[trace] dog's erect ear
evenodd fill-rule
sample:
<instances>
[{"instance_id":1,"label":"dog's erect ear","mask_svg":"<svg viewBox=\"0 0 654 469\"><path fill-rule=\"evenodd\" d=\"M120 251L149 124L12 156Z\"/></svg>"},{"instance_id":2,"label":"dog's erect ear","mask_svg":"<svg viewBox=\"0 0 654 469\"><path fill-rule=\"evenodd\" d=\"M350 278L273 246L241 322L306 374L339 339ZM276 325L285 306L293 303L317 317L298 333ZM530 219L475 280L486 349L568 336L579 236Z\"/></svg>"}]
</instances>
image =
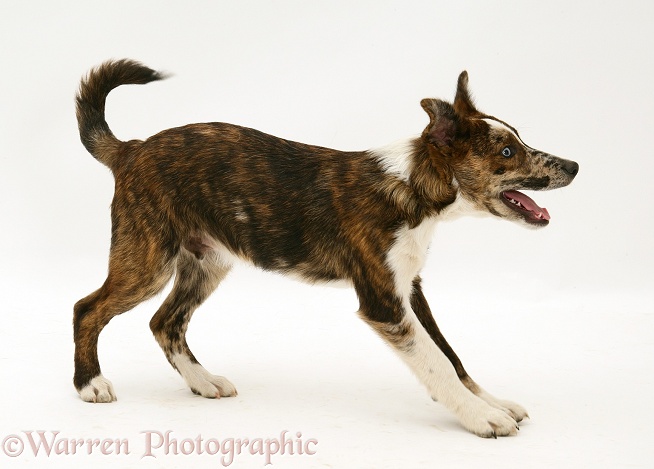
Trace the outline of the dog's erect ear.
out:
<instances>
[{"instance_id":1,"label":"dog's erect ear","mask_svg":"<svg viewBox=\"0 0 654 469\"><path fill-rule=\"evenodd\" d=\"M468 89L468 75L467 71L463 71L459 76L457 85L457 89L454 102L454 108L457 114L464 116L469 116L479 114L479 111L476 109Z\"/></svg>"},{"instance_id":2,"label":"dog's erect ear","mask_svg":"<svg viewBox=\"0 0 654 469\"><path fill-rule=\"evenodd\" d=\"M456 135L456 121L455 110L451 104L438 99L423 99L420 104L430 117L430 122L424 131L422 135L427 141L437 147L446 147L452 144Z\"/></svg>"}]
</instances>

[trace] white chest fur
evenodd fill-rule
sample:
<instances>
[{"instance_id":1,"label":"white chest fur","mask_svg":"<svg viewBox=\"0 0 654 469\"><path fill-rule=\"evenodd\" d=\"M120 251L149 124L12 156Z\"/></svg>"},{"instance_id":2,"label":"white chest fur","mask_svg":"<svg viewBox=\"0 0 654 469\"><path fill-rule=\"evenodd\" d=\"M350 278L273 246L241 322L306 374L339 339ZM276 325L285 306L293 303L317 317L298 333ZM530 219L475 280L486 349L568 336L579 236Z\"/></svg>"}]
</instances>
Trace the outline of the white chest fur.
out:
<instances>
[{"instance_id":1,"label":"white chest fur","mask_svg":"<svg viewBox=\"0 0 654 469\"><path fill-rule=\"evenodd\" d=\"M386 261L394 272L396 291L400 297L405 299L410 297L412 287L412 283L424 265L428 250L437 222L443 221L454 220L462 216L477 216L485 214L477 209L459 193L455 202L449 206L437 216L428 218L414 228L404 226L397 231L394 246L389 250Z\"/></svg>"},{"instance_id":2,"label":"white chest fur","mask_svg":"<svg viewBox=\"0 0 654 469\"><path fill-rule=\"evenodd\" d=\"M424 265L428 249L434 230L436 223L436 218L428 218L415 228L411 228L404 226L397 231L394 245L389 251L387 257L387 263L394 272L396 292L402 298L409 298L411 293L412 285L413 281Z\"/></svg>"}]
</instances>

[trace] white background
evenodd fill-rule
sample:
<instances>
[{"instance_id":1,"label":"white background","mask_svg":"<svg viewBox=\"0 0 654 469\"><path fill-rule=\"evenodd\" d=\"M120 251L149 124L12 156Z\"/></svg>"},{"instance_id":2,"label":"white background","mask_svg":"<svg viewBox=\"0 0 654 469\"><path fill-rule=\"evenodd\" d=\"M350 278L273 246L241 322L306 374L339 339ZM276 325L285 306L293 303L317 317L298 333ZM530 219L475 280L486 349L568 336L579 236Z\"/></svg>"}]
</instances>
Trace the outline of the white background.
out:
<instances>
[{"instance_id":1,"label":"white background","mask_svg":"<svg viewBox=\"0 0 654 469\"><path fill-rule=\"evenodd\" d=\"M0 329L0 439L27 430L61 431L61 438L119 438L130 440L130 456L33 455L28 448L16 459L0 454L1 467L221 467L216 456L164 455L142 459L145 430L172 431L175 438L273 438L285 429L319 441L315 456L273 456L274 467L358 468L487 467L653 467L652 432L654 381L652 203L654 103L654 9L648 1L456 2L386 2L32 1L3 0L0 12L0 288L3 325ZM238 268L194 317L188 337L196 356L210 371L227 376L239 389L239 397L214 401L194 396L166 362L147 325L163 295L112 321L100 337L102 371L114 383L120 400L110 406L82 403L72 386L72 305L104 281L110 228L111 173L84 151L77 134L73 100L80 76L107 58L129 57L175 74L164 82L118 89L109 96L106 119L119 139L144 138L164 128L199 121L226 121L253 127L286 138L346 150L367 149L420 133L428 121L418 102L425 97L453 98L458 72L467 68L479 109L512 123L531 146L580 162L580 174L570 187L535 197L553 215L549 228L534 232L500 220L463 220L438 227L423 276L426 293L440 326L474 378L494 394L520 402L531 412L517 437L489 441L467 434L448 411L433 402L400 361L356 316L357 302L352 291L307 286L246 267ZM231 467L264 467L263 457L243 454Z\"/></svg>"}]
</instances>

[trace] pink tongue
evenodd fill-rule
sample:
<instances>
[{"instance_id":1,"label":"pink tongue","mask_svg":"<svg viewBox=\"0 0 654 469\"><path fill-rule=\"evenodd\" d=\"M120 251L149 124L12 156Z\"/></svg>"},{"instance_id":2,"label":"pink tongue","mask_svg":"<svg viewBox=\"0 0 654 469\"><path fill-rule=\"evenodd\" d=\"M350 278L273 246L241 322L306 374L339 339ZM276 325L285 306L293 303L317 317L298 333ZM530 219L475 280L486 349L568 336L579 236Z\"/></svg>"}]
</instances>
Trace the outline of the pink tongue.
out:
<instances>
[{"instance_id":1,"label":"pink tongue","mask_svg":"<svg viewBox=\"0 0 654 469\"><path fill-rule=\"evenodd\" d=\"M504 192L505 196L515 200L519 202L523 207L533 213L537 216L542 214L542 218L546 220L550 220L550 216L546 208L542 208L537 205L533 200L526 195L520 192L516 191L509 190Z\"/></svg>"}]
</instances>

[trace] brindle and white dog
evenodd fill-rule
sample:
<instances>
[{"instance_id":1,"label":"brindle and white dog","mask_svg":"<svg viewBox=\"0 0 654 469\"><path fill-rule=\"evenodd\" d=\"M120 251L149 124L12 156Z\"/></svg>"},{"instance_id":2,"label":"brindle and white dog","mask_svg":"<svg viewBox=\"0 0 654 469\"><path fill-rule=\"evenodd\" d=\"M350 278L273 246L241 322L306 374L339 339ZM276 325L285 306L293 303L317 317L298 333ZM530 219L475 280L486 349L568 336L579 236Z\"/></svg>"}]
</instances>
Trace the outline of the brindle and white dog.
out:
<instances>
[{"instance_id":1,"label":"brindle and white dog","mask_svg":"<svg viewBox=\"0 0 654 469\"><path fill-rule=\"evenodd\" d=\"M213 292L239 258L262 268L301 277L308 282L346 281L355 289L360 302L359 315L397 352L424 384L432 398L453 411L466 429L484 438L515 434L527 412L520 405L493 397L472 380L437 327L421 288L420 273L436 222L470 212L490 214L533 227L546 227L551 216L518 189L545 190L567 186L578 172L577 164L528 147L513 128L501 120L478 111L469 96L467 72L460 73L454 103L428 98L420 103L431 120L421 136L372 151L344 152L285 140L248 128L222 123L200 123L163 131L146 140L120 141L112 133L104 117L105 100L111 89L123 84L145 84L165 76L131 60L106 61L83 79L77 98L77 115L81 139L88 152L111 169L115 178L115 193L111 209L112 231L108 276L101 288L78 302L74 308L75 367L74 384L84 402L110 402L116 399L112 385L101 373L97 350L99 333L113 317L127 311L161 291L175 273L174 287L149 324L168 360L194 392L208 398L236 396L236 388L224 377L212 375L195 359L184 338L193 311Z\"/></svg>"}]
</instances>

